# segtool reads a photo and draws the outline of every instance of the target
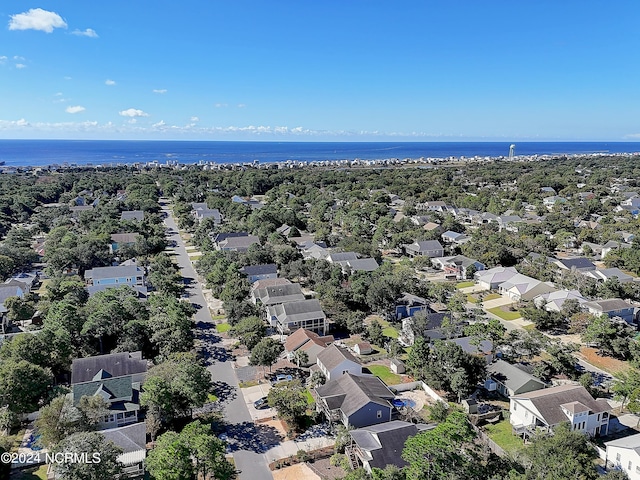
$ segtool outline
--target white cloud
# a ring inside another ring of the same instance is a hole
[[[13,59],[17,61],[22,61],[26,60],[25,58],[21,56],[16,55],[12,57],[14,58]]]
[[[191,122],[199,122],[200,118],[196,116],[192,116],[190,119]]]
[[[119,115],[126,117],[132,117],[130,118],[141,117],[147,117],[150,115],[149,114],[139,109],[130,108],[126,110],[124,110],[119,112]]]
[[[77,29],[70,33],[74,34],[73,35],[90,37],[91,38],[98,38],[98,35],[95,30],[91,29],[92,28],[88,28],[83,31],[78,29]]]
[[[105,81],[105,85],[109,86],[113,86],[117,84],[116,83],[114,80],[108,79]]]
[[[57,13],[44,10],[40,8],[36,8],[16,15],[12,15],[9,24],[9,30],[36,30],[43,31],[47,33],[52,33],[55,28],[67,28],[67,23]]]
[[[59,97],[63,96],[63,93],[62,92],[58,92],[54,94],[54,96]]]
[[[0,64],[4,64],[7,60],[9,58],[6,56],[0,56]]]
[[[154,88],[153,93],[159,94],[163,94],[167,93],[167,89],[155,89]]]
[[[224,103],[216,103],[215,106],[217,108],[223,108],[228,106],[228,104]]]
[[[162,120],[152,125],[153,128],[161,128],[166,126],[166,123]]]
[[[73,114],[79,113],[84,111],[86,110],[85,107],[78,105],[76,106],[68,106],[65,111],[68,113]]]
[[[27,67],[27,65],[20,63],[18,63],[14,66],[18,69],[23,69]]]
[[[64,80],[70,80],[73,78],[69,76],[65,76],[64,78],[63,76]]]
[[[237,108],[245,108],[246,106],[246,104],[242,103],[241,103],[237,105]]]

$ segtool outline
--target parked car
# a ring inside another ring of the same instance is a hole
[[[292,375],[290,375],[278,374],[274,380],[272,382],[274,385],[279,383],[284,382],[292,381],[293,379]]]
[[[267,397],[262,397],[254,402],[254,407],[259,410],[268,408],[270,407],[267,400]]]

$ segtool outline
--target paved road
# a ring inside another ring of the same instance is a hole
[[[211,372],[213,380],[224,392],[218,396],[224,404],[224,416],[229,425],[227,433],[233,452],[233,457],[241,479],[260,480],[271,480],[273,477],[268,467],[264,451],[280,442],[267,430],[258,428],[253,423],[242,395],[239,390],[237,378],[231,361],[227,359],[219,337],[215,335],[215,328],[196,273],[187,254],[184,242],[180,236],[176,222],[168,206],[161,201],[162,209],[167,215],[165,222],[167,229],[167,240],[176,242],[175,260],[179,266],[183,277],[193,280],[187,288],[190,301],[197,309],[194,319],[197,326],[196,336],[204,342],[212,360],[206,368]]]

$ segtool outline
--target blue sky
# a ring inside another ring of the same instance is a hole
[[[639,36],[640,4],[637,0],[609,2],[582,0],[454,1],[306,0],[181,0],[43,1],[5,0],[0,4],[0,138],[174,139],[332,141],[581,140],[631,141],[640,138]]]

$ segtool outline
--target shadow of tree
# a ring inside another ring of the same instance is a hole
[[[212,383],[212,389],[218,400],[219,403],[230,402],[237,398],[238,390],[234,387],[222,381],[218,381],[214,380]]]
[[[226,433],[229,445],[231,451],[244,450],[248,450],[257,453],[265,453],[270,449],[278,445],[284,438],[277,429],[271,426],[262,424],[255,424],[251,422],[243,422],[238,424],[228,425]]]

